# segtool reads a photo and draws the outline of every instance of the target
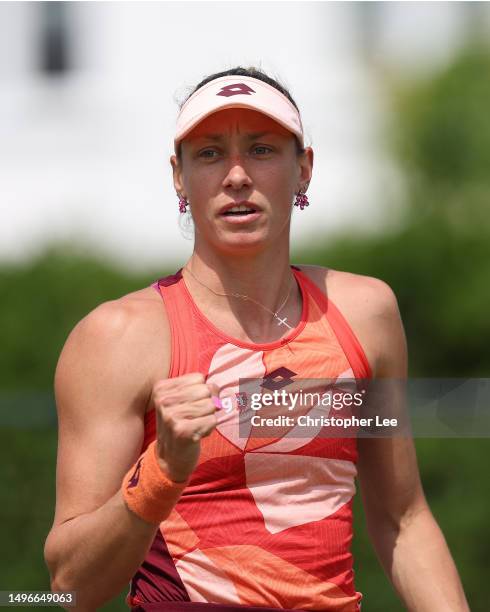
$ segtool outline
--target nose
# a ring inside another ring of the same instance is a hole
[[[238,190],[245,186],[249,186],[252,184],[252,180],[247,171],[242,156],[237,154],[231,157],[228,172],[224,179],[223,184],[224,187],[231,187],[236,190]]]

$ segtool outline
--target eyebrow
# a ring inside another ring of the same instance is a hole
[[[274,132],[268,131],[264,131],[260,132],[252,133],[245,135],[249,140],[253,140],[261,137],[265,135],[272,135],[279,136],[281,135]],[[197,137],[197,139],[206,139],[214,141],[218,141],[223,139],[223,134],[204,134]]]

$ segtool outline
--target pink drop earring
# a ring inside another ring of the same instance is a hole
[[[302,211],[306,206],[309,206],[309,203],[308,198],[305,192],[301,189],[297,192],[296,198],[294,204],[295,206],[299,206]]]
[[[179,198],[179,212],[182,214],[187,212],[187,208],[188,202],[184,197],[180,195]]]

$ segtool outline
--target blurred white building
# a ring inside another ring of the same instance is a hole
[[[296,245],[307,239],[327,240],[330,232],[346,225],[354,231],[395,222],[402,191],[394,165],[378,143],[385,115],[389,110],[378,66],[410,76],[443,65],[464,41],[468,29],[479,23],[488,33],[489,3],[468,9],[467,3],[245,2],[1,2],[0,11],[0,259],[23,259],[53,241],[82,242],[92,249],[137,267],[177,262],[190,252],[192,242],[184,239],[178,226],[178,209],[168,159],[172,151],[173,127],[178,108],[174,98],[182,99],[205,75],[239,65],[257,65],[284,82],[301,108],[308,141],[315,150],[314,176],[309,191],[311,207],[294,213],[293,238]]]

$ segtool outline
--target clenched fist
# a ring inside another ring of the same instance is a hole
[[[210,434],[216,426],[217,420],[215,415],[216,407],[211,396],[218,396],[218,387],[213,384],[206,384],[204,375],[200,373],[190,373],[179,377],[159,381],[153,386],[152,399],[156,415],[157,439],[157,446],[160,465],[170,479],[176,482],[183,482],[190,476],[197,464],[200,452],[200,439]]]

